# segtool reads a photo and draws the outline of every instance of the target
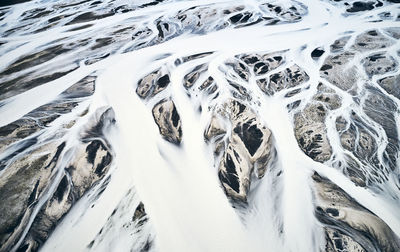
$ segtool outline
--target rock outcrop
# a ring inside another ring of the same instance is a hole
[[[226,101],[221,107],[213,116],[210,123],[205,132],[205,140],[213,142],[218,164],[218,175],[222,185],[228,197],[242,202],[246,202],[250,186],[254,171],[257,178],[263,178],[269,163],[274,156],[273,138],[269,129],[264,126],[255,113],[250,108],[236,100],[231,100]],[[228,121],[231,126],[225,127],[223,120]]]
[[[316,173],[312,176],[315,187],[315,193],[316,207],[315,214],[317,218],[324,226],[326,237],[326,251],[396,251],[400,249],[400,240],[385,222],[368,210],[360,205],[344,191],[327,179]]]
[[[154,119],[159,129],[161,135],[168,141],[175,144],[179,145],[182,140],[182,129],[180,117],[175,106],[174,102],[171,100],[162,100],[157,104],[153,107],[152,111]]]

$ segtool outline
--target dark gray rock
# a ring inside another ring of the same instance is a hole
[[[180,117],[178,112],[173,101],[171,100],[162,100],[157,104],[153,107],[152,111],[154,119],[159,129],[161,135],[168,141],[175,144],[179,145],[182,140],[182,130]]]

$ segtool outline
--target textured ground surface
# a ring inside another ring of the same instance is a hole
[[[393,252],[400,250],[400,1],[392,0],[226,1],[126,0],[22,1],[0,2],[0,251],[209,251],[368,252],[372,251]]]

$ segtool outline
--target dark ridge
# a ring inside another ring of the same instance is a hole
[[[281,74],[280,73],[276,73],[270,76],[270,81],[276,83],[277,83],[280,78],[281,78]]]
[[[132,41],[133,40],[137,37],[146,32],[149,32],[146,30],[139,30],[139,31],[135,33],[132,37]]]
[[[232,23],[236,23],[240,21],[243,16],[243,14],[239,14],[241,13],[237,14],[233,16],[229,19]]]
[[[383,6],[383,3],[379,1],[377,1],[377,4],[376,2],[375,7],[379,7]]]
[[[132,218],[132,221],[134,221],[142,218],[146,216],[145,207],[144,209],[144,205],[141,201],[135,210],[134,214]]]
[[[244,132],[243,136],[245,140],[245,145],[249,152],[252,156],[255,154],[262,142],[262,138],[263,136],[262,132],[258,129],[256,125],[252,125],[245,131]],[[245,126],[247,127],[246,123]]]
[[[239,160],[240,158],[239,154],[234,150],[236,149],[231,149],[233,150],[233,154],[234,154],[236,160]]]
[[[323,71],[328,70],[334,68],[330,65],[327,64],[323,65],[320,69],[320,71]]]
[[[241,126],[237,126],[234,130],[235,133],[239,135],[245,146],[249,152],[252,157],[255,154],[262,142],[263,133],[258,129],[256,125],[251,125],[251,127],[249,122],[247,122]]]
[[[94,6],[98,5],[102,3],[102,1],[94,1],[96,2],[92,2],[90,5],[90,6]]]
[[[235,192],[239,193],[240,190],[239,189],[240,187],[237,175],[235,168],[235,165],[230,155],[228,154],[225,161],[226,173],[224,171],[224,173],[220,171],[219,174],[219,176],[220,180],[230,186]]]
[[[140,6],[139,7],[139,8],[143,8],[156,5],[164,1],[165,0],[158,0],[144,4]]]
[[[242,79],[247,80],[248,78],[247,73],[246,75],[246,71],[247,71],[245,66],[241,63],[239,63],[239,69],[238,67],[234,67],[234,69]]]
[[[183,58],[183,62],[185,62],[196,59],[202,58],[212,54],[214,52],[203,52],[205,53],[200,53],[191,55],[184,57]]]
[[[105,149],[106,149],[102,142],[99,140],[95,140],[91,142],[86,148],[87,157],[87,161],[92,164],[94,164],[95,159],[97,154],[97,152],[100,148]]]
[[[338,216],[339,215],[339,211],[336,209],[332,208],[328,208],[327,207],[326,212],[332,215],[333,216]]]
[[[190,72],[184,76],[184,80],[183,78],[185,88],[187,89],[191,88],[198,79],[202,71],[201,72],[201,67],[202,69],[203,65],[198,65],[200,66],[197,66]]]
[[[59,184],[54,194],[54,195],[58,202],[61,202],[66,191],[67,191],[69,183],[66,175],[64,175]]]
[[[168,31],[169,31],[169,24],[167,23],[163,23],[164,28]]]
[[[110,217],[114,215],[115,215],[116,211],[117,213],[117,208],[115,208],[112,213]]]
[[[91,21],[104,18],[111,16],[113,16],[115,13],[112,12],[99,15],[94,14],[96,13],[91,12],[88,12],[81,14],[73,19],[73,20],[67,23],[66,25],[68,25],[85,22]]]
[[[24,15],[22,16],[26,16],[21,20],[26,21],[24,20],[36,19],[46,16],[52,13],[54,11],[47,10],[44,8],[42,9],[41,9],[37,11],[35,11],[31,14],[27,16]]]
[[[379,59],[384,59],[385,57],[385,56],[379,53],[368,57],[369,60],[373,62],[377,61]]]
[[[161,60],[166,58],[172,55],[171,53],[164,53],[166,54],[162,54],[155,58],[155,60]]]
[[[50,167],[51,165],[52,164],[57,162],[61,153],[65,147],[66,146],[66,142],[64,142],[58,146],[57,149],[57,150],[54,156],[49,164],[46,168]]]
[[[246,106],[240,103],[238,103],[239,108],[239,112],[238,115],[242,113],[246,108]]]
[[[227,171],[229,173],[236,173],[235,166],[235,165],[230,155],[228,153],[226,161],[225,165],[226,163],[227,167],[226,165]]]
[[[178,130],[178,135],[181,139],[182,135],[182,127],[179,127]],[[180,139],[179,142],[178,141],[177,145],[180,145]]]
[[[101,162],[98,165],[95,170],[95,173],[100,177],[104,172],[106,167],[111,163],[112,159],[112,157],[108,151],[107,153],[104,157],[103,155]]]
[[[237,28],[242,27],[247,27],[258,23],[264,20],[261,18],[256,19],[258,20],[248,23],[247,23],[243,25],[237,26]]]
[[[156,5],[160,3],[158,2],[154,1],[156,2],[152,2],[141,5],[140,8],[143,8]]]
[[[319,48],[314,49],[311,53],[311,57],[314,58],[318,58],[323,55],[323,54],[325,51]]]
[[[260,63],[255,64],[254,68],[254,72],[255,72],[259,75],[267,73],[269,70],[268,65],[262,62],[258,62]]]
[[[94,127],[87,131],[85,136],[84,136],[82,140],[85,142],[89,142],[86,139],[93,137],[98,137],[103,135],[103,130],[114,123],[115,123],[114,112],[112,108],[108,108],[100,117],[99,121],[98,122]]]
[[[28,252],[29,250],[28,251],[29,247],[29,244],[27,243],[17,249],[16,252]]]
[[[231,86],[236,89],[239,93],[243,95],[247,95],[247,89],[240,85],[230,81],[228,81],[230,86]]]
[[[298,107],[299,107],[299,106],[301,102],[301,100],[298,100],[292,103],[287,105],[287,108],[290,109],[294,109]]]
[[[179,115],[176,109],[175,104],[171,101],[164,99],[155,105],[152,110],[153,118],[159,129],[160,135],[167,141],[178,146],[180,146],[182,134],[182,127],[179,125],[180,119]],[[173,103],[171,108],[165,107],[165,104],[169,102]],[[178,134],[176,136],[174,130],[176,130]]]
[[[226,183],[228,185],[233,189],[236,191],[234,188],[234,187],[238,189],[239,185],[237,178],[231,175],[227,174],[226,175],[219,171],[218,176],[220,180],[222,183]],[[226,188],[225,191],[226,193]],[[229,179],[228,177],[229,175]]]
[[[254,56],[250,57],[248,57],[244,58],[244,62],[247,64],[252,64],[256,63],[259,59],[258,57]]]
[[[343,243],[342,239],[336,239],[334,240],[335,246],[336,248],[340,250],[343,250]],[[339,236],[336,231],[335,234],[337,237]]]
[[[358,2],[354,2],[352,7],[346,10],[347,12],[351,12],[350,13],[363,11],[370,10],[374,9],[374,2],[360,2],[356,1]]]
[[[308,156],[314,160],[318,155],[322,153],[322,151],[318,150],[321,147],[319,143],[322,142],[322,137],[320,134],[316,134],[312,139],[312,141],[310,144],[306,144],[303,137],[300,137],[299,139],[299,143],[301,147],[307,155]],[[310,133],[314,132],[312,131],[308,132]]]
[[[134,10],[129,8],[125,5],[121,5],[123,6],[120,6],[114,9],[113,11],[116,13],[126,13],[131,11]]]
[[[185,14],[181,15],[178,15],[178,19],[182,22],[187,18],[187,15]]]
[[[96,44],[89,49],[94,50],[95,50],[109,45],[113,43],[114,41],[115,40],[111,37],[102,37],[104,38],[99,38],[95,40],[95,42]],[[88,26],[86,25],[79,27],[69,30],[70,31],[76,30],[83,29],[87,27],[90,27],[91,25]]]
[[[145,244],[144,247],[139,251],[141,252],[145,252],[149,251],[152,247],[152,242],[148,239]]]
[[[3,0],[1,1],[0,2],[0,7],[8,6],[21,3],[28,2],[32,0]]]
[[[210,95],[214,93],[215,93],[215,91],[219,88],[215,85],[212,85],[211,87],[207,89],[208,94],[210,94]],[[212,99],[216,99],[219,95],[219,93],[217,93],[215,97]]]
[[[246,22],[250,19],[253,14],[251,13],[245,13],[244,17],[242,18],[241,23],[245,23]]]
[[[161,26],[161,21],[158,21],[156,25],[157,29],[159,33],[158,37],[159,36],[162,40],[164,38],[164,34],[163,30]]]
[[[287,97],[291,97],[299,93],[301,90],[300,88],[294,90],[287,92],[289,93],[286,93],[284,97],[289,98]],[[329,99],[328,97],[327,99]]]
[[[92,240],[87,246],[87,248],[91,249],[93,247],[95,240]]]
[[[167,74],[163,76],[158,79],[157,84],[160,88],[164,88],[165,87],[170,83],[170,79],[168,74]]]
[[[280,22],[280,20],[278,19],[274,19],[267,24],[265,25],[274,25]],[[269,20],[268,19],[263,17],[263,19]]]
[[[179,123],[180,119],[180,117],[177,111],[175,105],[173,108],[171,117],[173,124],[174,127],[177,127]]]

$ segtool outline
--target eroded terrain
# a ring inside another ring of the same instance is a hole
[[[144,1],[38,1],[21,1],[17,4],[6,1],[0,5],[0,225],[0,251],[350,251],[400,251],[400,110],[400,43],[400,6],[398,1],[373,0],[369,1],[176,1],[168,0]]]

